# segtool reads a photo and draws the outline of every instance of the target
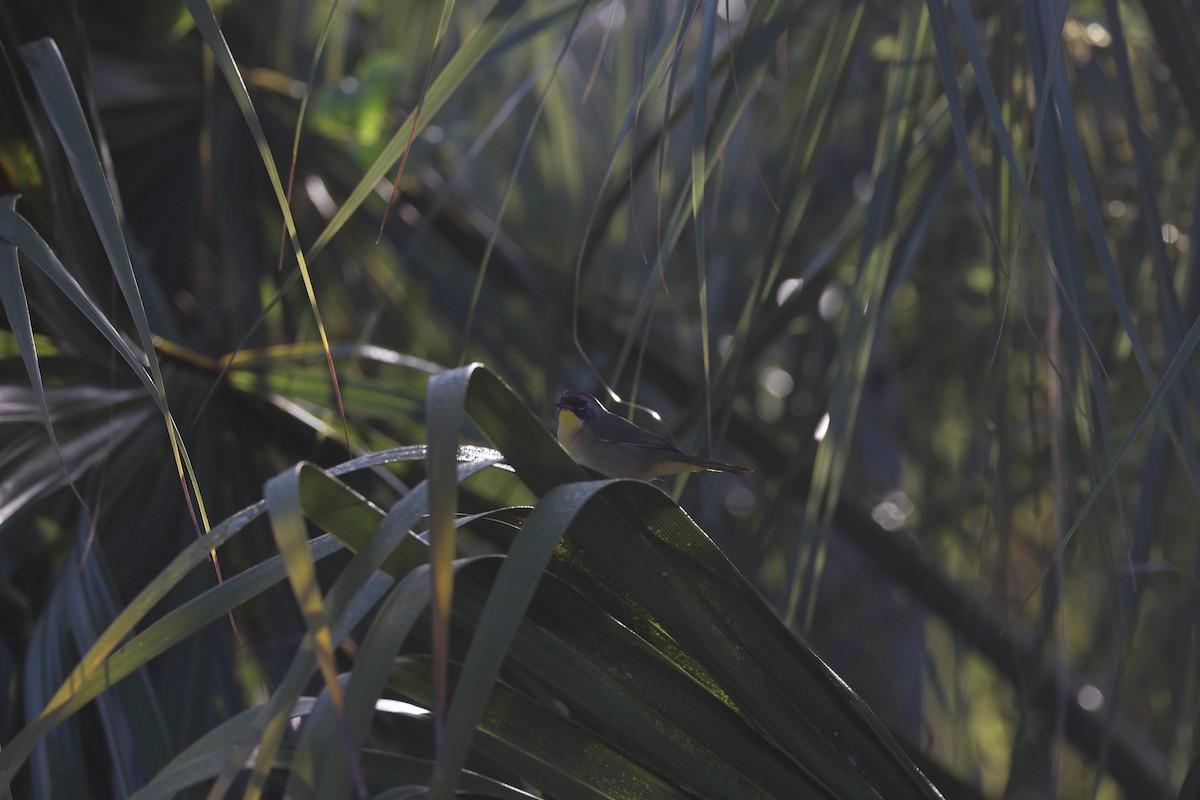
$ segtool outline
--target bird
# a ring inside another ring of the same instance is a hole
[[[707,471],[746,474],[752,470],[730,463],[689,455],[680,450],[664,438],[608,411],[595,397],[582,391],[565,390],[554,405],[559,409],[557,439],[577,463],[610,478],[631,478],[645,480],[683,472]]]

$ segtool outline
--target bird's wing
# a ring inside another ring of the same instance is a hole
[[[607,442],[615,442],[653,449],[662,450],[672,453],[681,453],[681,451],[666,439],[652,432],[638,426],[614,414],[596,419],[590,425],[593,433],[600,439]]]

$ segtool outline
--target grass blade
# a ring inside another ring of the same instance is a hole
[[[142,292],[133,268],[118,211],[85,117],[61,54],[53,40],[41,39],[20,48],[44,107],[63,145],[77,182],[97,229],[141,341],[144,360],[148,365],[157,402],[161,408],[183,490],[186,496],[190,482],[203,530],[207,531],[209,527],[202,495],[184,446],[169,410],[160,366],[154,348],[154,337],[143,303]]]
[[[341,398],[341,392],[328,338],[320,312],[314,287],[285,191],[256,111],[227,43],[206,0],[185,0],[188,9],[216,59],[252,134],[284,218],[285,227],[289,235],[319,336],[326,354],[330,377],[342,424],[346,447],[350,450],[349,431]]]

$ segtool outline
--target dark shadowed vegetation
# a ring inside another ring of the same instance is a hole
[[[1200,417],[1200,287],[1198,10],[1184,0],[903,0],[613,0],[44,2],[0,6],[0,753],[0,787],[16,798],[333,797],[771,798],[1198,798]],[[752,475],[699,475],[652,484],[592,480],[553,441],[553,402],[563,388],[581,388],[690,451],[753,467]]]

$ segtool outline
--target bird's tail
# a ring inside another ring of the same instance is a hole
[[[661,474],[670,474],[674,472],[690,471],[694,472],[699,471],[727,472],[737,474],[749,474],[752,470],[745,467],[713,459],[691,456],[672,460],[669,465],[665,464]]]
[[[737,474],[748,474],[753,471],[746,467],[712,459],[698,458],[692,458],[692,463],[701,470],[705,471],[726,472]]]

